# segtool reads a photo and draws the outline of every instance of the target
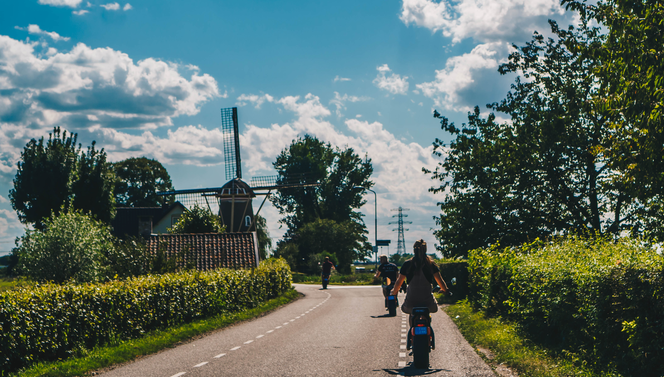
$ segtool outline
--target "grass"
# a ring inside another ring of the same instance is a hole
[[[178,343],[233,324],[242,321],[258,317],[283,305],[293,301],[300,297],[299,293],[292,289],[281,296],[271,300],[256,308],[234,314],[225,314],[164,330],[151,333],[139,339],[123,341],[117,341],[105,347],[98,347],[92,350],[79,349],[77,356],[63,361],[39,363],[29,368],[9,375],[25,377],[38,376],[60,377],[77,376],[88,374],[93,371],[104,369],[114,365],[130,361],[138,357],[155,353],[163,349],[175,346]]]
[[[0,276],[0,292],[2,292],[13,289],[17,287],[22,286],[34,284],[23,278],[16,278],[6,277],[2,276],[1,278]]]
[[[333,273],[330,278],[330,285],[381,285],[381,279],[374,279],[374,274],[370,273],[361,273],[345,275]],[[300,273],[293,273],[293,283],[312,284],[321,284],[321,275],[307,275]]]
[[[519,331],[517,327],[496,318],[489,318],[480,312],[473,311],[467,301],[463,300],[454,305],[448,306],[444,309],[455,323],[468,342],[479,351],[479,347],[489,349],[496,357],[488,361],[490,365],[496,366],[503,363],[518,373],[519,377],[561,377],[572,376],[595,377],[620,377],[619,373],[612,371],[596,371],[586,367],[574,354],[560,355],[554,355],[552,351],[541,348],[528,341]],[[486,360],[486,355],[479,352]]]

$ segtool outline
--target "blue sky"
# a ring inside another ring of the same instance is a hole
[[[7,200],[21,150],[30,138],[46,136],[55,125],[77,133],[84,146],[94,140],[107,151],[111,161],[140,156],[154,157],[166,166],[177,189],[222,186],[225,182],[219,108],[238,106],[244,177],[273,174],[270,163],[293,139],[308,133],[339,147],[349,147],[373,159],[378,200],[378,239],[391,239],[396,251],[396,226],[389,224],[398,206],[410,208],[405,238],[408,245],[420,237],[434,245],[432,216],[440,214],[436,203],[444,198],[427,193],[433,182],[421,172],[422,167],[433,168],[440,160],[431,155],[433,139],[450,140],[431,116],[434,108],[458,124],[465,120],[468,109],[504,98],[514,77],[500,77],[496,67],[506,59],[512,43],[523,44],[535,31],[546,32],[549,17],[564,25],[573,23],[574,15],[562,11],[557,0],[508,0],[218,1],[132,0],[128,2],[70,0],[0,0],[0,252],[9,250],[24,230]],[[276,210],[268,205],[262,210],[274,239],[281,237]],[[363,213],[373,240],[373,195],[369,193]]]

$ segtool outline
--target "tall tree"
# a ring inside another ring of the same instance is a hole
[[[116,177],[114,193],[117,205],[123,207],[152,207],[171,203],[174,198],[158,196],[156,192],[172,191],[173,187],[170,175],[161,163],[156,160],[143,157],[131,158],[119,162],[113,163],[113,167]]]
[[[256,223],[256,227],[260,259],[263,260],[267,258],[268,254],[272,247],[272,239],[270,238],[269,231],[267,225],[266,219],[260,215],[256,215],[255,218]]]
[[[288,227],[284,241],[299,243],[303,227],[321,220],[328,220],[345,227],[356,238],[354,245],[360,248],[354,251],[355,255],[363,255],[366,248],[370,248],[366,242],[366,228],[361,219],[361,214],[358,210],[365,202],[362,196],[365,190],[372,187],[373,183],[369,179],[373,171],[371,160],[366,157],[362,159],[350,148],[342,149],[333,147],[309,135],[296,140],[278,156],[274,164],[279,176],[279,183],[288,183],[302,180],[303,176],[317,179],[321,184],[316,186],[281,189],[269,199],[284,217],[279,221]],[[309,254],[322,252],[299,244],[299,254],[306,259]],[[345,251],[339,249],[338,259],[346,262]]]
[[[45,144],[43,136],[39,141],[33,139],[29,141],[22,152],[13,186],[9,194],[12,206],[17,213],[20,221],[25,224],[32,224],[38,229],[44,229],[44,220],[50,217],[52,213],[57,216],[63,208],[73,207],[83,210],[106,222],[112,219],[115,209],[112,194],[113,175],[108,169],[104,150],[94,150],[94,141],[87,153],[81,151],[81,145],[76,146],[77,136],[57,127],[49,135],[49,139]]]
[[[479,108],[469,115],[469,122],[459,129],[437,113],[433,115],[441,120],[442,129],[455,136],[447,152],[444,143],[437,139],[433,145],[439,156],[446,152],[445,159],[433,173],[433,178],[444,182],[432,192],[442,192],[449,189],[451,194],[441,203],[442,215],[435,220],[442,227],[435,232],[445,255],[464,255],[470,249],[496,243],[508,246],[568,231],[592,234],[608,231],[618,232],[631,226],[635,209],[630,189],[613,179],[616,173],[609,149],[616,132],[610,126],[612,117],[598,97],[601,83],[594,73],[599,64],[595,56],[585,52],[604,43],[598,28],[588,26],[585,18],[578,28],[560,29],[554,21],[549,22],[556,39],[547,39],[536,33],[531,41],[511,54],[508,62],[498,69],[503,74],[514,72],[521,74],[504,100],[489,106],[492,110],[509,114],[510,122],[498,123],[492,113],[485,120],[480,115]]]

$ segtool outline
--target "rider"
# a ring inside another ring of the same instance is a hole
[[[326,256],[324,259],[324,262],[322,266],[322,279],[329,278],[333,269],[335,269],[334,265],[330,260],[330,258]]]
[[[375,278],[383,277],[383,294],[385,298],[385,307],[388,307],[387,297],[389,296],[391,290],[396,282],[399,271],[398,267],[393,263],[389,263],[387,255],[383,254],[380,258],[381,265],[379,266],[375,275]]]
[[[442,292],[447,294],[449,290],[441,275],[438,267],[426,254],[427,249],[426,242],[421,239],[414,243],[414,257],[406,261],[401,268],[399,276],[392,290],[391,294],[396,295],[405,279],[408,285],[406,296],[400,309],[405,313],[411,314],[413,307],[428,307],[431,313],[437,312],[438,306],[431,292],[433,282],[437,282]]]

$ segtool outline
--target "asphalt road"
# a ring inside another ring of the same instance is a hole
[[[386,317],[381,289],[376,286],[330,286],[327,291],[311,285],[294,285],[306,296],[263,317],[221,330],[202,338],[119,367],[101,375],[106,377],[125,376],[167,377],[246,376],[387,376],[391,375],[480,376],[495,376],[494,372],[483,361],[461,335],[451,320],[442,310],[432,315],[432,324],[436,334],[436,348],[430,355],[431,368],[427,370],[416,369],[410,365],[412,358],[405,349],[405,334],[407,330],[407,316],[399,311],[396,317]]]

